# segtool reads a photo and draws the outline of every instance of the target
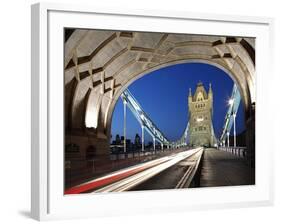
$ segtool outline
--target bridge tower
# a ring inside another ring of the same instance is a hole
[[[211,84],[209,84],[209,90],[207,94],[202,82],[198,82],[196,90],[192,97],[191,87],[189,90],[188,102],[189,112],[189,122],[190,126],[189,131],[189,144],[192,146],[206,146],[211,147],[216,144],[216,138],[214,132],[212,120],[213,112],[213,94]]]

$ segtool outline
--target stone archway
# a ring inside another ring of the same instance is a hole
[[[170,65],[188,62],[201,62],[210,64],[220,68],[228,73],[238,85],[245,107],[246,112],[247,126],[252,126],[254,122],[254,108],[251,106],[255,104],[255,52],[254,39],[246,38],[177,34],[120,31],[78,30],[73,31],[71,35],[65,42],[65,105],[66,143],[74,141],[84,149],[90,144],[97,145],[97,154],[106,154],[109,144],[111,121],[114,106],[122,91],[133,82],[142,76],[154,70]]]
[[[235,83],[236,83],[238,87],[240,92],[242,92],[242,88],[239,83],[235,76],[233,75],[231,71],[230,71],[222,65],[215,63],[211,61],[199,59],[189,59],[185,60],[182,60],[174,61],[157,66],[152,69],[146,70],[146,71],[135,76],[124,85],[116,94],[115,98],[112,101],[109,107],[108,112],[106,123],[106,130],[110,131],[111,129],[111,120],[114,110],[116,102],[117,104],[118,99],[124,90],[129,87],[132,83],[136,81],[142,77],[156,70],[173,65],[185,63],[202,63],[211,65],[216,67],[222,70],[231,77],[234,82]],[[242,100],[244,107],[245,111],[245,115],[247,112],[247,108],[249,108],[249,105],[251,101],[250,92],[249,94],[249,89],[247,88],[242,96]],[[108,136],[111,135],[109,131]]]

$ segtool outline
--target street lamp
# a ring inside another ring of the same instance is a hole
[[[234,101],[234,99],[232,98],[230,99],[229,99],[228,103],[229,105],[233,105]]]
[[[127,101],[125,100],[123,100],[124,112],[124,153],[126,153],[126,110],[127,106],[125,105],[127,105]]]
[[[142,132],[142,153],[144,150],[144,125],[141,126]]]
[[[232,146],[236,147],[236,113],[232,113],[233,119],[233,126],[234,130],[233,128],[234,141],[234,145]],[[229,101],[229,105],[233,106],[234,102],[234,100],[232,97]],[[233,108],[232,106],[232,110],[233,112]]]
[[[230,133],[228,132],[227,131],[227,136],[228,146],[229,148],[229,137]]]
[[[234,147],[236,147],[236,113],[233,113],[233,117],[234,127],[233,125],[234,129],[233,131],[234,139]]]
[[[156,131],[154,127],[153,130],[153,149],[155,153],[156,147],[156,137],[155,139]]]

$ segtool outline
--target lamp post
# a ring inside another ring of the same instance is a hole
[[[227,134],[227,144],[229,148],[229,137],[230,133],[228,131]]]
[[[233,113],[234,99],[232,98],[230,99],[229,100],[229,104],[231,107],[233,119],[234,125],[234,129],[233,133],[234,135],[234,147],[236,147],[236,123],[235,121],[236,115],[237,114]],[[228,133],[228,148],[229,146],[229,131]]]
[[[141,126],[142,130],[142,153],[144,150],[144,125]]]
[[[142,135],[142,150],[141,150],[143,153],[144,149],[144,129],[145,117],[143,113],[140,115],[142,124],[141,123]]]
[[[126,107],[127,103],[126,100],[123,100],[124,115],[124,131],[123,129],[124,133],[124,153],[126,153],[126,111],[127,105]]]
[[[229,105],[231,105],[232,106],[234,102],[234,99],[233,98],[229,99],[229,103],[228,101]]]
[[[233,125],[234,129],[233,131],[234,139],[234,147],[236,147],[236,113],[233,113],[233,117],[234,127]]]

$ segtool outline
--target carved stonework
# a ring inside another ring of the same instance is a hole
[[[208,147],[212,146],[216,143],[216,139],[214,133],[212,121],[213,105],[213,95],[211,86],[210,84],[208,95],[202,83],[200,81],[197,85],[196,91],[192,97],[191,88],[189,91],[188,101],[189,111],[189,122],[190,126],[189,133],[190,145],[193,146],[208,146]]]

